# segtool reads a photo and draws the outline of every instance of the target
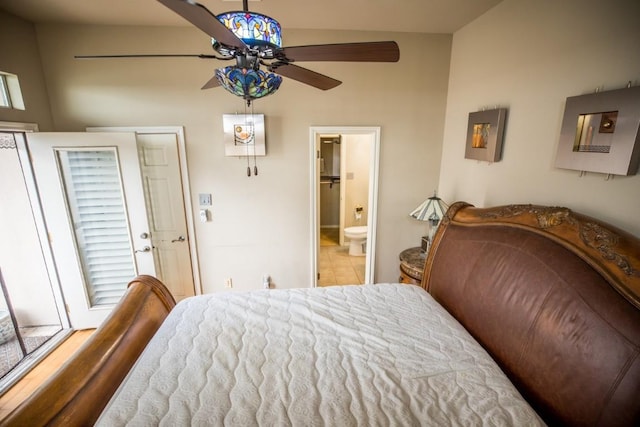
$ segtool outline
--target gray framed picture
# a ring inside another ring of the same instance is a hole
[[[566,101],[558,147],[556,155],[555,166],[559,168],[618,175],[633,175],[637,173],[640,160],[640,86],[622,89],[570,97]]]
[[[491,162],[495,162],[501,159],[503,136],[507,110],[501,108],[470,113],[469,115],[465,153],[465,158]]]

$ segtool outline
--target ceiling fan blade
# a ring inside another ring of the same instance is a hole
[[[215,15],[209,11],[206,7],[192,0],[158,0],[158,1],[178,14],[211,37],[224,45],[244,50],[248,48],[246,44],[217,19]]]
[[[286,47],[281,50],[287,60],[296,61],[335,61],[368,62],[397,62],[399,59],[399,49],[396,41],[384,41],[380,42],[371,42],[317,45]]]
[[[326,90],[331,89],[341,84],[342,82],[327,76],[308,69],[291,64],[282,63],[280,64],[272,65],[269,70],[281,75],[315,87],[322,90]]]
[[[203,86],[202,86],[201,90],[213,88],[220,86],[220,84],[216,76],[215,75]]]
[[[123,55],[75,55],[74,58],[77,59],[98,59],[121,58],[159,58],[182,57],[195,57],[203,59],[221,59],[214,55],[198,54],[125,54]]]

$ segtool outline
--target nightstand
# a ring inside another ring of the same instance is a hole
[[[400,277],[399,279],[400,283],[413,284],[420,286],[421,284],[426,257],[426,254],[423,252],[421,247],[414,247],[402,251],[399,256],[400,262]]]

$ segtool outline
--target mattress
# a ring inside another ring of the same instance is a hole
[[[492,425],[544,425],[538,417],[483,348],[424,290],[415,286],[400,283],[308,289],[266,290],[197,296],[181,301],[168,316],[99,419],[98,424],[107,426],[252,425],[277,426],[425,425],[444,426]]]

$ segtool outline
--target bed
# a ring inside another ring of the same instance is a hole
[[[628,426],[640,423],[640,239],[607,224],[563,208],[528,205],[514,205],[480,209],[459,201],[451,206],[437,232],[425,264],[422,287],[397,283],[310,289],[265,290],[198,296],[176,303],[161,282],[147,275],[136,278],[113,313],[74,357],[38,391],[2,421],[2,425],[407,425],[583,425]]]

